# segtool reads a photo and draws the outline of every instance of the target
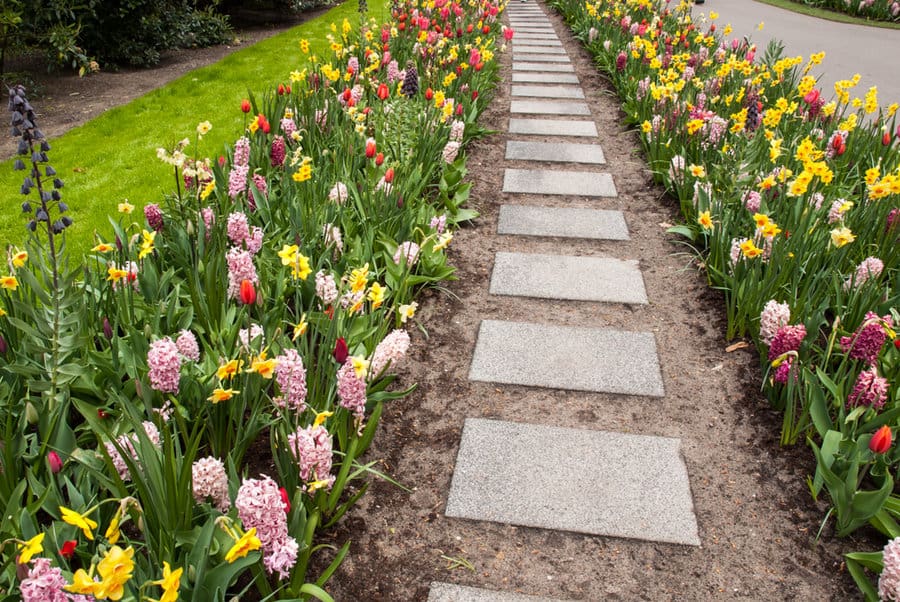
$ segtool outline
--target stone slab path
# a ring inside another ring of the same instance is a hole
[[[601,203],[619,196],[591,112],[591,100],[583,91],[571,60],[539,5],[510,3],[506,10],[514,30],[508,134],[497,234],[508,236],[511,248],[495,252],[489,290],[491,295],[546,304],[546,313],[531,311],[526,321],[497,320],[485,315],[480,323],[468,376],[471,381],[493,383],[501,394],[505,385],[639,397],[659,401],[666,393],[654,333],[600,324],[559,325],[541,320],[565,302],[630,308],[651,305],[638,261],[615,253],[615,241],[630,240],[623,212],[604,208]],[[547,407],[545,422],[533,424],[471,417],[466,418],[444,515],[472,521],[490,521],[552,531],[565,531],[675,545],[698,546],[701,542],[680,439],[663,436],[563,428],[553,424],[553,407]],[[548,599],[434,582],[428,602],[537,602]],[[563,241],[575,238],[606,243],[601,253],[573,255]]]

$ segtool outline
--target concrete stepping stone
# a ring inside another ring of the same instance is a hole
[[[521,26],[513,29],[518,34],[535,34],[552,35],[558,38],[554,28],[550,25],[545,26],[526,26],[528,27]]]
[[[599,136],[595,122],[589,121],[511,118],[509,122],[508,132],[512,134],[533,135],[587,137],[595,137]]]
[[[506,145],[506,153],[505,158],[511,160],[523,160],[557,162],[568,162],[590,164],[605,164],[605,158],[601,146],[594,144],[584,144],[557,142],[545,142],[509,140]]]
[[[511,89],[511,95],[521,97],[561,98],[566,99],[585,99],[584,91],[580,87],[562,86],[543,86],[513,85]]]
[[[621,211],[563,207],[540,207],[521,205],[501,205],[498,223],[498,234],[594,239],[601,240],[630,240],[627,225]]]
[[[560,389],[662,397],[664,392],[654,337],[651,333],[618,331],[610,329],[559,326],[519,322],[482,320],[469,374],[469,380]]]
[[[455,517],[624,538],[698,546],[700,542],[686,467],[680,453],[680,439],[586,430],[471,418],[465,421],[445,515]]]
[[[517,54],[514,48],[513,60],[516,61],[535,62],[542,63],[569,63],[569,57],[566,55],[536,54],[531,53],[525,54]]]
[[[549,46],[558,47],[562,47],[562,43],[556,36],[552,36],[545,34],[522,34],[516,33],[512,41],[513,47],[517,44],[522,45]]]
[[[550,46],[522,45],[513,44],[513,52],[522,53],[552,54],[567,55],[566,51],[562,47]]]
[[[514,59],[512,66],[513,71],[555,72],[574,73],[574,67],[570,64],[530,62],[522,61]]]
[[[514,169],[506,168],[504,175],[503,193],[515,193],[601,197],[616,197],[617,193],[611,174],[604,172],[583,172],[552,170],[538,170]]]
[[[550,100],[512,100],[510,103],[510,112],[514,114],[540,114],[563,115],[590,115],[590,111],[586,103],[578,102],[574,102]]]
[[[437,582],[431,582],[429,596],[426,602],[564,602],[562,600],[511,593]]]
[[[489,290],[489,294],[552,299],[614,303],[644,304],[648,301],[641,273],[637,262],[605,257],[594,257],[497,252],[495,259]]]
[[[571,84],[579,84],[579,79],[575,74],[557,73],[521,72],[512,72],[512,83],[534,83]]]

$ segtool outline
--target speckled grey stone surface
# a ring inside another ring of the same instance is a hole
[[[519,48],[519,46],[533,46],[540,47],[542,50],[548,48],[562,48],[562,42],[552,37],[548,38],[544,38],[538,37],[534,38],[527,36],[517,36],[513,43],[513,48]]]
[[[489,290],[490,294],[566,300],[637,304],[647,304],[648,300],[641,272],[636,261],[622,260],[614,258],[522,253],[497,252],[495,258]]]
[[[575,429],[472,418],[467,418],[464,426],[446,510],[446,516],[608,536],[700,546],[687,471],[680,452],[680,439]]]
[[[513,59],[515,61],[559,63],[570,63],[568,55],[563,54],[563,55],[539,53],[521,53],[514,50]]]
[[[557,63],[540,63],[520,61],[514,61],[512,67],[514,71],[526,71],[549,72],[555,72],[574,73],[574,68],[571,64]]]
[[[535,135],[560,136],[587,137],[597,137],[598,133],[595,123],[591,121],[567,120],[533,119],[510,118],[508,130],[510,134]]]
[[[563,600],[490,590],[437,582],[433,582],[430,587],[429,596],[426,602],[565,602]]]
[[[580,79],[574,74],[562,73],[521,72],[517,71],[512,73],[512,77],[511,81],[514,83],[538,83],[561,84],[578,84]]]
[[[584,144],[560,142],[545,142],[514,140],[507,141],[505,158],[512,160],[524,160],[554,162],[568,162],[588,164],[605,164],[605,158],[601,146],[597,144]]]
[[[604,172],[512,169],[507,168],[504,172],[504,179],[503,192],[598,197],[616,197],[617,193],[611,174]]]
[[[514,38],[513,43],[515,43],[516,39],[527,41],[537,41],[542,44],[545,42],[556,42],[562,45],[556,33],[551,31],[551,32],[544,31],[540,32],[521,32],[517,31]]]
[[[567,55],[567,54],[564,48],[553,46],[527,45],[518,44],[514,44],[513,49],[515,53],[524,53],[556,55]]]
[[[513,84],[511,87],[511,96],[516,97],[533,97],[548,98],[571,99],[585,99],[584,91],[580,87],[574,86],[549,85],[551,86]]]
[[[622,211],[582,208],[558,207],[542,207],[523,205],[501,205],[498,222],[498,234],[594,239],[603,240],[630,240],[627,226]]]
[[[510,103],[510,112],[514,114],[534,114],[557,115],[571,115],[586,116],[591,114],[587,104],[583,102],[562,101],[552,100],[512,100]]]
[[[664,390],[654,336],[650,333],[490,320],[482,320],[469,373],[469,380],[573,390],[616,393],[650,396],[664,396]]]

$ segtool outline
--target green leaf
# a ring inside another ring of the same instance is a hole
[[[676,225],[678,226],[673,226],[667,229],[667,233],[678,234],[683,236],[687,238],[692,241],[692,242],[696,240],[697,232],[693,229],[685,225]]]

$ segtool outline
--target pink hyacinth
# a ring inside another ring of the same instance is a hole
[[[790,320],[790,306],[786,303],[779,303],[773,299],[766,304],[760,316],[760,340],[768,346],[771,345],[772,341],[779,329],[788,324]]]
[[[226,254],[226,261],[228,268],[228,297],[232,299],[238,299],[242,280],[247,280],[255,285],[258,284],[258,276],[252,259],[252,255],[247,251],[234,246]]]
[[[338,293],[335,280],[333,276],[322,269],[315,274],[316,294],[325,306],[329,305],[337,299]]]
[[[256,349],[262,349],[265,345],[265,333],[263,327],[255,323],[251,323],[249,328],[243,328],[238,331],[238,338],[244,351],[251,352],[251,345]]]
[[[278,384],[281,395],[273,398],[273,403],[281,409],[287,408],[299,414],[306,409],[305,399],[307,394],[306,373],[302,358],[295,349],[287,349],[280,355],[276,357],[275,379]]]
[[[168,337],[152,342],[148,353],[147,360],[149,368],[149,378],[152,389],[165,393],[178,393],[180,376],[181,358],[177,345]]]
[[[221,513],[227,513],[231,505],[228,488],[228,479],[224,464],[220,459],[210,456],[195,461],[192,466],[193,488],[193,496],[197,503],[204,503],[209,497],[213,504]]]
[[[104,446],[120,478],[124,481],[131,481],[131,476],[128,466],[122,455],[113,443],[107,441]],[[139,458],[134,446],[140,443],[136,434],[132,434],[122,435],[116,439],[116,443],[121,447],[133,462],[139,462]],[[159,431],[153,423],[145,420],[142,424],[145,433],[152,444],[159,446],[160,436]]]
[[[389,82],[393,83],[403,78],[399,69],[398,64],[396,60],[391,60],[388,65],[387,72],[387,77]]]
[[[205,207],[200,210],[200,216],[204,224],[206,232],[206,238],[208,239],[211,234],[211,230],[215,222],[215,215],[214,210],[210,207]]]
[[[809,200],[809,205],[813,207],[817,210],[819,210],[824,202],[825,199],[823,194],[819,192],[814,192],[811,196]]]
[[[849,395],[847,401],[847,409],[862,406],[878,409],[882,408],[887,398],[887,394],[889,387],[887,379],[878,375],[875,365],[870,367],[860,372],[858,376],[853,389]]]
[[[871,365],[875,363],[887,338],[887,334],[881,321],[889,328],[893,328],[892,318],[889,314],[881,318],[873,312],[867,312],[862,324],[852,336],[840,337],[841,348],[853,359],[862,360]]]
[[[22,579],[20,586],[21,602],[86,602],[94,598],[81,595],[76,595],[65,592],[63,588],[68,584],[60,568],[51,566],[51,562],[48,558],[38,557],[33,560],[32,565],[28,570],[26,578]]]
[[[446,225],[446,215],[442,214],[443,215],[432,217],[429,226],[433,229],[439,234],[441,234],[444,232]]]
[[[323,228],[324,244],[327,246],[334,245],[336,253],[339,254],[343,252],[343,242],[341,232],[338,227],[328,223]]]
[[[454,120],[451,124],[451,129],[449,137],[449,140],[458,142],[462,142],[465,129],[465,122],[458,120]]]
[[[399,245],[393,257],[394,264],[400,265],[402,260],[405,258],[406,266],[411,267],[415,265],[418,259],[420,249],[419,245],[411,241],[405,241]]]
[[[843,198],[833,201],[833,202],[829,210],[828,217],[829,225],[839,221],[843,220],[843,213],[842,208],[846,202]]]
[[[247,216],[241,212],[234,212],[229,215],[227,221],[227,235],[232,244],[239,246],[249,237],[249,226]]]
[[[249,171],[249,167],[245,165],[235,165],[229,173],[228,194],[233,200],[246,191],[247,183],[247,178]]]
[[[253,174],[252,179],[254,186],[264,198],[268,196],[268,186],[267,182],[265,178],[262,174]],[[253,208],[255,209],[255,205]]]
[[[900,209],[894,208],[887,214],[886,220],[885,231],[889,231],[900,222]]]
[[[280,125],[281,129],[285,136],[291,137],[293,133],[297,131],[297,124],[293,119],[289,118],[281,118]],[[283,144],[283,137],[282,139],[282,146]]]
[[[900,536],[888,542],[884,547],[882,560],[883,564],[883,568],[878,581],[878,595],[880,600],[888,600],[895,601],[900,600]]]
[[[779,328],[772,340],[768,354],[768,360],[772,361],[787,353],[798,351],[803,340],[807,334],[805,326],[801,325],[787,325]]]
[[[263,563],[270,574],[277,572],[280,579],[290,578],[290,572],[296,562],[299,547],[297,541],[288,534],[287,517],[277,482],[262,474],[262,479],[245,479],[238,492],[235,502],[239,517],[245,529],[257,528],[256,535],[260,541],[263,554]]]
[[[335,478],[331,473],[332,463],[332,437],[323,425],[298,428],[296,432],[288,435],[288,446],[299,466],[299,473],[302,480],[306,482],[315,481],[327,481],[327,488],[331,488]]]
[[[236,141],[234,148],[233,162],[234,166],[248,166],[250,157],[250,142],[247,137],[243,136]]]
[[[754,190],[748,190],[743,197],[743,203],[748,212],[752,214],[759,212],[761,203],[761,197],[760,193]]]
[[[253,226],[250,231],[250,235],[245,239],[244,244],[251,255],[256,255],[261,250],[263,242],[264,234],[263,230],[257,226]]]
[[[351,360],[348,359],[338,371],[337,376],[338,396],[341,407],[350,410],[360,419],[364,414],[366,399],[366,383],[357,376]]]
[[[198,362],[200,358],[199,346],[195,336],[190,330],[182,330],[175,342],[177,348],[182,357],[194,362]]]
[[[875,257],[868,257],[860,263],[857,267],[854,275],[844,282],[844,289],[848,290],[852,287],[858,288],[864,285],[870,279],[875,279],[882,273],[884,266],[883,262],[879,259]]]
[[[453,141],[449,141],[445,146],[442,152],[442,156],[445,163],[450,164],[454,162],[457,157],[459,152],[460,146],[459,142]]]
[[[370,362],[369,371],[370,375],[377,376],[389,365],[395,368],[405,357],[410,344],[410,339],[408,334],[405,330],[399,329],[395,329],[390,333],[377,345]]]
[[[280,135],[274,137],[270,151],[270,162],[273,167],[279,167],[283,165],[286,157],[286,147],[284,138]]]
[[[146,205],[144,208],[144,214],[148,224],[152,230],[159,232],[163,230],[164,226],[164,220],[162,212],[159,205],[151,203]]]
[[[328,196],[329,200],[338,204],[343,204],[348,199],[349,193],[346,184],[338,181],[329,192]]]

